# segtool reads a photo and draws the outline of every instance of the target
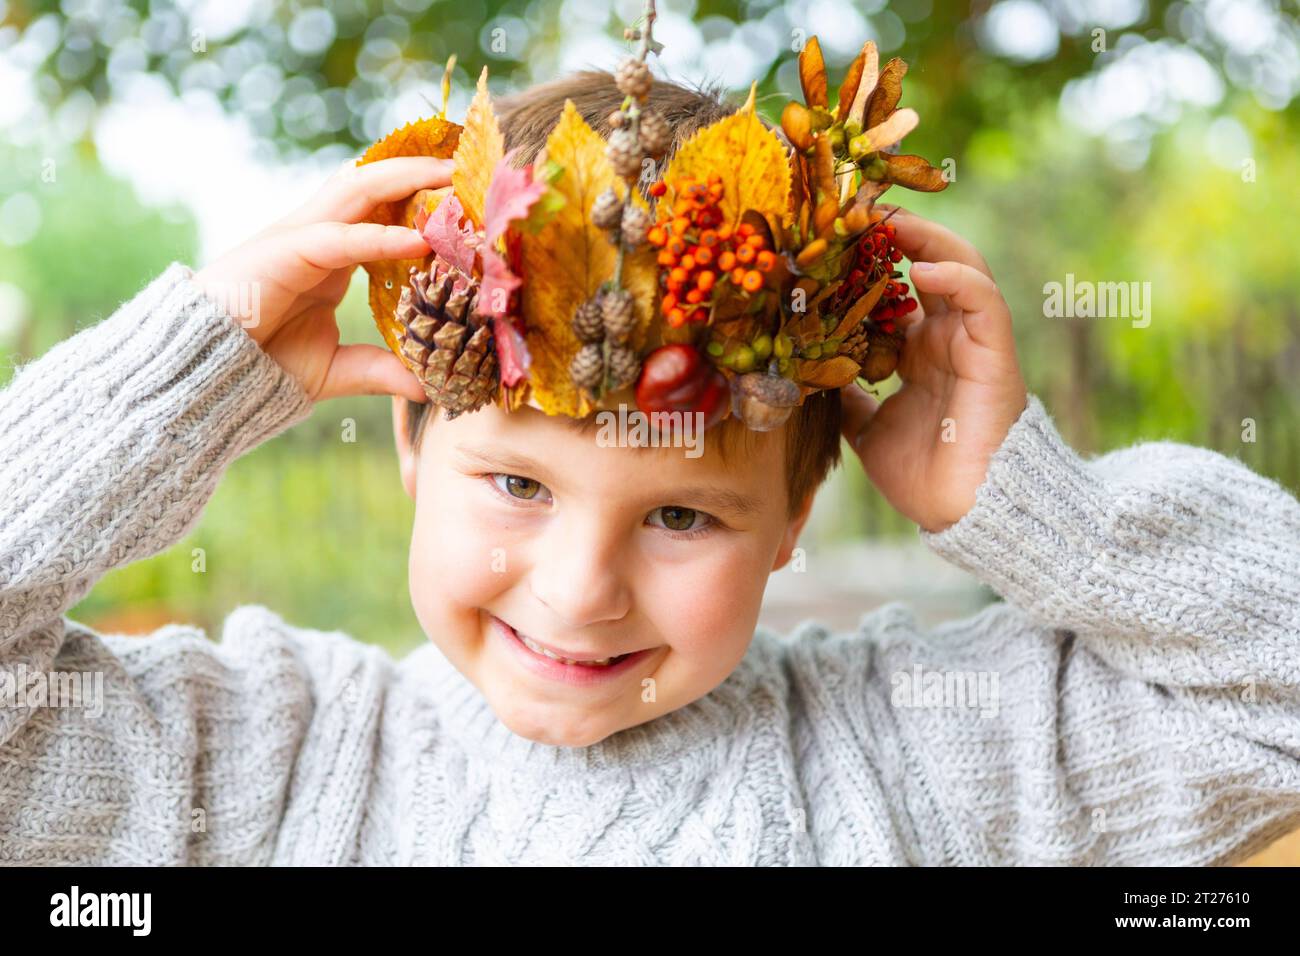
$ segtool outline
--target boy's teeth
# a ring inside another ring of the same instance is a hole
[[[574,664],[588,666],[607,666],[616,658],[609,658],[587,661],[569,659],[558,655],[536,643],[523,634],[519,634],[520,639],[527,647],[535,652],[567,664]]]

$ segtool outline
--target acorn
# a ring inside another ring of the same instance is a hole
[[[750,428],[757,431],[769,431],[779,427],[786,422],[801,400],[802,394],[798,386],[790,379],[767,372],[751,372],[738,377],[732,385],[732,411]]]

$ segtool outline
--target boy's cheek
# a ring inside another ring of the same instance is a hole
[[[720,664],[725,668],[722,677],[742,657],[750,642],[759,613],[765,577],[753,551],[734,550],[705,565],[694,565],[687,574],[667,569],[642,582],[638,590],[638,600],[647,603],[649,616],[657,620],[661,633],[679,660],[711,672]]]
[[[508,527],[487,526],[465,506],[456,504],[427,507],[421,501],[417,506],[410,551],[409,569],[411,598],[424,624],[426,618],[439,618],[444,629],[450,625],[449,617],[463,617],[462,626],[472,626],[478,615],[478,609],[495,603],[497,598],[510,587],[520,565],[518,553],[513,555]]]

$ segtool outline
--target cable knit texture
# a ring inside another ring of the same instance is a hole
[[[939,554],[982,579],[1005,599],[968,618],[925,631],[898,602],[863,616],[856,631],[834,634],[811,620],[786,637],[759,630],[744,660],[719,688],[691,705],[584,749],[543,746],[513,735],[432,643],[398,661],[343,634],[295,627],[259,605],[235,608],[216,642],[194,628],[171,625],[143,638],[96,634],[65,615],[106,571],[164,550],[191,530],[230,462],[310,414],[306,393],[192,284],[190,270],[176,263],[129,304],[21,369],[0,399],[0,863],[235,864],[1207,864],[1237,861],[1300,824],[1300,506],[1285,490],[1219,453],[1151,441],[1085,461],[1068,448],[1034,395],[994,457],[973,509],[950,529],[920,536]],[[44,677],[79,678],[102,679],[101,709],[51,704],[21,693]]]

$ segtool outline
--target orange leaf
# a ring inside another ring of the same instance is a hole
[[[833,332],[831,337],[842,338],[848,335],[864,319],[880,300],[891,277],[887,274],[881,277],[864,295],[857,299],[845,314]]]
[[[477,229],[483,229],[485,222],[485,198],[494,170],[504,154],[504,139],[496,120],[487,86],[488,67],[484,67],[480,75],[476,93],[467,112],[466,123],[454,156],[455,165],[452,177],[454,190],[469,218]]]
[[[883,154],[883,158],[888,166],[888,172],[886,177],[889,181],[917,191],[935,192],[944,190],[949,185],[941,170],[932,166],[920,156],[904,154],[896,155]]]
[[[370,147],[358,162],[359,165],[402,156],[430,156],[438,158],[450,158],[456,150],[462,127],[437,116],[409,124],[393,132]],[[424,259],[382,261],[364,265],[369,278],[369,300],[373,318],[386,343],[394,352],[398,352],[395,313],[401,290],[408,283],[409,268],[427,269],[431,256]],[[381,204],[375,208],[367,221],[388,225],[414,227],[416,214],[422,208],[430,211],[451,188],[445,187],[439,190],[422,190],[406,200]]]
[[[686,176],[706,183],[714,173],[719,176],[725,190],[719,205],[725,221],[735,227],[746,210],[753,209],[771,221],[784,226],[790,222],[791,170],[784,145],[758,118],[754,109],[754,91],[752,87],[750,97],[744,108],[696,132],[678,149],[663,176],[669,191],[666,202],[661,201],[658,207],[660,218],[668,216],[676,202],[676,182]]]
[[[863,128],[867,128],[864,122],[864,118],[868,99],[876,87],[879,56],[875,42],[869,40],[864,44],[863,51],[864,57],[862,69],[862,80],[858,85],[850,108],[848,112],[848,118],[854,120]]]
[[[868,151],[874,152],[885,150],[897,144],[919,124],[919,116],[912,108],[905,108],[896,111],[881,123],[867,130],[868,144]]]
[[[798,58],[798,70],[805,103],[809,107],[817,107],[826,108],[828,104],[827,93],[827,78],[824,60],[817,36],[809,38]]]
[[[891,115],[896,108],[901,96],[901,88],[902,80],[907,71],[907,65],[902,59],[895,57],[890,60],[881,71],[875,89],[872,93],[866,110],[865,128],[870,128],[878,125]]]
[[[849,68],[840,90],[837,102],[836,122],[842,122],[849,117],[851,108],[857,100],[860,90],[864,101],[874,83],[878,58],[874,41],[868,40]],[[865,78],[867,89],[861,89]]]
[[[850,383],[857,377],[860,367],[857,362],[847,356],[837,356],[830,359],[813,362],[800,362],[797,379],[801,384],[824,389],[839,388]]]

